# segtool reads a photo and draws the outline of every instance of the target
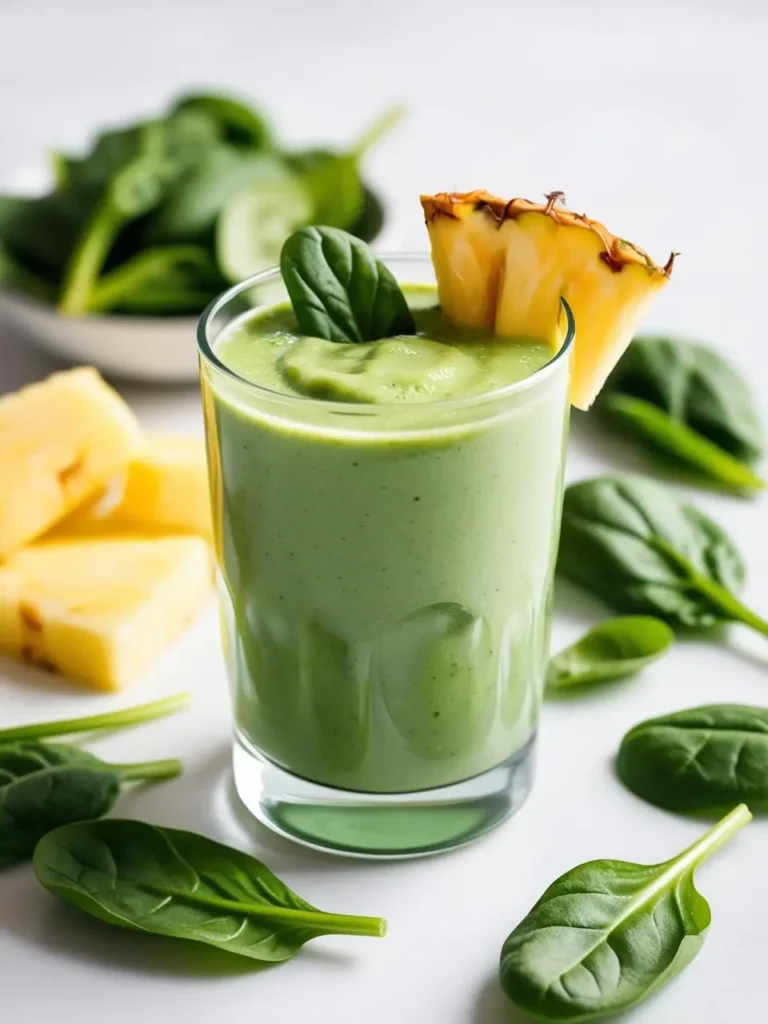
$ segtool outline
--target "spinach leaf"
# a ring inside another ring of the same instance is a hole
[[[679,626],[709,627],[719,623],[741,622],[768,636],[768,623],[742,604],[735,595],[745,581],[745,568],[734,542],[718,524],[657,482],[634,476],[606,476],[577,483],[566,488],[557,568],[560,574],[600,597],[619,612],[652,614]]]
[[[203,110],[190,110],[175,111],[159,121],[162,129],[162,158],[166,165],[169,183],[175,183],[186,172],[205,160],[208,153],[221,145],[221,137],[218,124],[214,116]]]
[[[714,480],[731,487],[752,488],[762,485],[748,469],[764,452],[764,435],[753,397],[747,384],[727,360],[705,345],[664,337],[641,337],[634,340],[607,381],[597,406],[644,443],[674,457]]]
[[[145,234],[147,243],[193,241],[204,240],[213,227],[221,210],[229,198],[253,181],[278,178],[286,175],[285,164],[275,155],[244,150],[231,145],[221,144],[209,150],[197,164],[186,171],[152,217]]]
[[[150,121],[128,129],[107,133],[100,138],[91,154],[83,161],[70,167],[71,192],[91,197],[88,213],[74,243],[65,268],[59,304],[60,311],[69,315],[78,315],[93,310],[93,296],[99,276],[111,249],[126,225],[156,209],[187,169],[197,165],[216,140],[215,127],[205,115],[191,111],[177,113],[164,121]]]
[[[334,228],[312,227],[299,230],[289,237],[282,249],[280,261],[281,272],[301,331],[308,335],[336,342],[366,342],[402,334],[415,334],[415,324],[406,300],[393,274],[382,262],[375,260],[367,245],[347,233]]]
[[[194,268],[188,265],[168,265],[162,277],[142,280],[139,285],[123,295],[109,306],[109,312],[121,315],[133,315],[139,317],[165,317],[194,316],[217,296],[224,286],[210,287],[202,282]]]
[[[36,200],[28,197],[0,195],[0,285],[5,285],[12,289],[49,301],[55,298],[55,287],[49,278],[27,266],[21,254],[12,250],[12,239],[19,222],[23,222],[30,214]]]
[[[123,226],[128,222],[155,208],[161,201],[172,174],[172,163],[166,160],[162,125],[156,122],[150,122],[126,133],[114,133],[119,146],[106,146],[103,162],[96,161],[92,155],[77,180],[87,180],[89,165],[94,163],[99,176],[103,168],[111,170],[113,161],[123,160],[107,181],[104,191],[91,207],[67,262],[59,303],[60,312],[70,315],[79,315],[90,310],[93,290],[109,251]]]
[[[272,132],[265,118],[251,106],[240,100],[227,95],[202,93],[189,95],[178,100],[173,108],[175,113],[184,112],[202,113],[213,119],[222,138],[235,145],[255,149],[267,148],[273,144]]]
[[[64,268],[93,201],[92,196],[82,194],[70,186],[61,191],[37,198],[27,198],[12,205],[6,201],[0,217],[0,242],[14,266],[21,267],[56,287],[60,281]]]
[[[341,934],[381,937],[386,926],[381,919],[323,913],[296,895],[261,862],[244,853],[195,834],[128,820],[105,820],[66,826],[45,835],[34,852],[34,869],[39,882],[53,894],[108,923],[150,933],[205,943],[235,954],[263,961],[281,961],[291,958],[306,941],[322,935]]]
[[[149,721],[187,708],[191,702],[191,693],[183,692],[145,704],[90,716],[10,727],[0,730],[0,744],[6,744],[12,741],[38,739],[56,736],[70,736],[85,732],[121,728]]]
[[[210,148],[220,144],[215,122],[205,114],[184,112],[115,129],[107,130],[96,137],[90,150],[81,158],[63,157],[66,164],[65,184],[74,186],[82,193],[88,192],[93,196],[101,195],[116,175],[144,149],[148,149],[163,163],[165,173],[169,179],[196,164]]]
[[[15,256],[8,249],[0,239],[0,285],[4,285],[11,290],[23,293],[47,303],[55,302],[57,290],[55,285],[47,279],[27,267]]]
[[[48,154],[48,161],[50,170],[53,177],[55,190],[63,189],[69,183],[70,177],[70,159],[68,155],[58,150],[51,150]]]
[[[24,196],[8,195],[0,195],[0,238],[4,238],[4,233],[8,226],[14,223],[14,221],[36,201],[32,198]]]
[[[544,1021],[587,1021],[637,1005],[676,975],[698,954],[711,920],[710,906],[694,887],[695,869],[752,819],[747,806],[739,805],[688,849],[669,861],[650,866],[614,860],[596,860],[573,868],[553,883],[504,943],[501,955],[500,974],[502,987],[515,1006]]]
[[[313,212],[309,222],[313,224],[344,229],[359,237],[364,237],[354,228],[361,220],[369,240],[377,234],[380,226],[371,234],[371,230],[375,225],[377,212],[371,208],[371,194],[363,183],[360,168],[363,159],[402,119],[403,109],[397,106],[388,110],[369,127],[349,152],[324,149],[312,149],[294,153],[289,156],[291,166],[300,175],[313,203]]]
[[[549,663],[545,684],[549,690],[561,690],[582,685],[615,680],[637,672],[664,654],[674,642],[674,634],[667,624],[651,616],[625,616],[607,620],[589,631],[575,643],[553,657]]]
[[[381,199],[378,194],[367,186],[363,187],[363,201],[361,210],[357,220],[349,228],[350,233],[366,242],[372,242],[380,233],[383,227],[385,219],[385,210]]]
[[[34,739],[0,744],[0,869],[32,856],[37,841],[51,829],[64,824],[100,817],[109,812],[117,799],[122,784],[129,781],[169,779],[181,771],[180,762],[173,760],[121,766],[106,764],[76,747],[41,743]]]
[[[340,228],[347,230],[356,222],[362,213],[364,198],[363,184],[356,158],[351,154],[318,149],[291,154],[290,164],[295,173],[300,177],[311,198],[313,209],[311,220],[314,224]]]
[[[629,731],[622,740],[617,759],[617,769],[620,779],[633,793],[658,807],[677,812],[717,813],[739,801],[747,803],[753,811],[768,811],[768,709],[754,706],[725,704],[700,707],[679,711],[642,722]]]

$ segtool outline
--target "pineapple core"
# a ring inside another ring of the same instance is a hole
[[[98,492],[112,477],[126,466],[139,443],[139,426],[125,402],[90,368],[80,368],[57,374],[0,399],[0,559],[6,559],[23,546],[42,534],[79,504]]]
[[[483,191],[466,193],[440,193],[421,197],[430,239],[440,302],[445,314],[459,326],[484,330],[506,338],[547,340],[556,348],[560,341],[561,296],[570,304],[577,327],[572,361],[571,400],[575,407],[587,410],[628,345],[651,299],[669,280],[674,256],[660,269],[643,250],[612,235],[602,224],[560,207],[561,193],[551,193],[543,205],[522,199],[502,200]]]

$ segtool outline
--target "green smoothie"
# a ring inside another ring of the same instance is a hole
[[[402,793],[440,787],[478,775],[523,751],[535,733],[548,645],[552,579],[561,497],[568,375],[556,364],[536,375],[536,386],[508,387],[535,374],[554,358],[548,345],[476,336],[449,325],[437,306],[434,289],[404,288],[420,335],[354,345],[298,336],[290,307],[280,305],[240,319],[217,343],[216,356],[239,380],[216,368],[203,375],[224,617],[225,642],[240,742],[296,775],[329,786],[374,793]]]

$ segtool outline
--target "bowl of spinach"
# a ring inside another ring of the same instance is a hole
[[[341,228],[368,242],[380,233],[385,215],[381,199],[362,177],[362,162],[372,147],[394,127],[401,115],[399,107],[386,112],[349,148],[290,149],[281,144],[268,120],[253,106],[224,94],[197,93],[181,97],[156,118],[111,128],[97,135],[83,155],[53,154],[53,183],[41,195],[0,195],[0,311],[14,329],[68,360],[93,363],[106,373],[140,379],[188,381],[197,377],[193,323],[212,298],[229,285],[277,263],[282,243],[296,229],[315,223]]]

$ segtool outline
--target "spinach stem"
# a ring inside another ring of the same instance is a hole
[[[164,887],[158,889],[150,885],[146,888],[163,897],[170,896],[179,901],[223,910],[232,913],[240,913],[252,918],[280,921],[317,930],[322,933],[352,935],[372,937],[383,937],[386,933],[386,922],[383,918],[333,914],[315,910],[307,910],[247,903],[225,899],[209,895],[201,896],[194,892],[173,889]]]
[[[90,309],[93,288],[117,232],[121,224],[121,218],[107,194],[97,205],[82,231],[65,271],[64,281],[58,304],[59,309],[63,314],[72,315],[84,313]]]
[[[739,804],[695,842],[674,859],[676,864],[685,863],[698,864],[712,855],[730,840],[733,836],[750,822],[753,816],[746,804]]]
[[[182,764],[176,758],[128,765],[111,765],[107,766],[120,774],[123,781],[159,780],[172,778],[178,776],[182,770]]]
[[[749,466],[679,420],[647,401],[630,396],[618,394],[610,394],[603,399],[604,408],[630,427],[640,431],[644,437],[651,440],[665,452],[679,458],[685,458],[701,473],[731,488],[739,490],[763,490],[767,484]]]
[[[725,587],[699,572],[682,556],[661,537],[654,536],[649,543],[682,571],[688,578],[690,588],[706,596],[721,613],[725,619],[747,625],[763,635],[768,637],[768,622],[750,609]]]
[[[183,263],[200,262],[200,248],[195,246],[165,246],[139,254],[103,276],[93,287],[88,308],[93,311],[106,309],[131,293],[139,290],[149,281],[166,273],[176,266]]]
[[[365,155],[403,119],[405,108],[398,104],[389,109],[382,115],[365,131],[351,150],[351,154],[358,162]]]
[[[147,721],[186,709],[191,704],[191,693],[184,692],[149,703],[112,712],[85,717],[8,728],[0,731],[0,742],[24,739],[72,735],[76,733],[127,726]]]
[[[739,622],[752,628],[763,635],[768,637],[768,621],[759,616],[744,604],[732,593],[720,585],[715,583],[707,577],[696,573],[694,579],[697,588],[718,605],[727,616],[734,621]]]

